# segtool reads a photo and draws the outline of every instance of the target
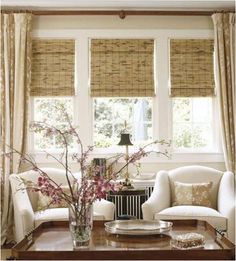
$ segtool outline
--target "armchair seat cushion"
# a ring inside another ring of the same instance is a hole
[[[34,223],[35,227],[36,227],[42,223],[44,222],[51,221],[66,221],[69,219],[68,216],[68,208],[55,208],[51,209],[46,209],[42,211],[39,211],[35,212],[35,220],[34,218],[35,225]],[[103,220],[105,219],[104,216],[99,214],[95,212],[93,212],[93,220]]]
[[[187,205],[183,206],[180,206],[170,207],[163,210],[158,213],[155,214],[154,218],[157,219],[167,220],[172,219],[178,219],[176,220],[185,219],[197,219],[206,221],[214,227],[215,227],[222,230],[227,230],[227,218],[222,215],[217,211],[214,209],[206,207],[198,206],[192,206]]]
[[[39,211],[35,212],[35,217],[34,222],[35,220],[35,226],[37,226],[44,222],[51,221],[64,221],[68,220],[68,209],[66,208],[57,208],[53,209],[46,209],[42,211]]]

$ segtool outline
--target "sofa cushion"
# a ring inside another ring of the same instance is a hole
[[[44,222],[51,221],[64,221],[68,220],[68,208],[55,208],[51,209],[47,209],[42,211],[39,211],[35,212],[35,227],[39,225]],[[95,212],[93,212],[93,220],[104,220],[104,216],[99,214]]]
[[[68,209],[66,208],[56,208],[54,209],[48,209],[41,211],[39,211],[35,212],[35,226],[37,226],[44,222],[51,221],[64,221],[68,220]]]
[[[52,198],[49,196],[42,194],[39,190],[38,194],[39,193],[38,199],[38,203],[36,211],[39,211],[51,208],[66,208],[68,207],[68,203],[63,199],[58,203],[56,203],[52,204]],[[69,186],[61,186],[61,188],[65,194],[69,195],[69,196],[71,195]]]
[[[168,175],[169,177],[170,184],[171,190],[171,202],[174,202],[175,197],[174,188],[174,182],[191,183],[202,183],[211,182],[213,183],[211,191],[210,200],[211,198],[212,207],[217,210],[217,204],[218,192],[219,186],[223,172],[210,168],[201,166],[184,166],[186,167],[181,167],[171,170]]]
[[[178,219],[176,220],[185,219],[195,219],[202,220],[206,221],[214,227],[216,227],[223,230],[227,230],[227,219],[214,209],[206,207],[198,206],[174,206],[176,207],[171,207],[163,210],[158,213],[156,213],[154,218],[157,219],[167,220],[172,219]]]
[[[174,182],[175,194],[175,201],[172,206],[185,205],[192,205],[199,206],[212,207],[212,205],[210,199],[210,193],[212,186],[212,182],[208,183],[188,183]]]
[[[56,183],[61,185],[62,186],[68,186],[68,183],[66,178],[65,171],[61,169],[51,168],[41,168],[41,170],[48,174],[50,178],[56,182]],[[35,184],[37,184],[38,179],[40,176],[40,175],[37,171],[31,170],[24,172],[17,175],[18,178],[21,178],[22,182],[23,180],[26,182],[32,182]],[[39,211],[38,206],[39,192],[35,192],[27,189],[28,194],[32,207],[34,211]],[[80,180],[81,178],[81,173],[79,172],[75,172],[77,173],[73,173],[73,175],[76,179]],[[71,174],[69,177],[70,180],[72,180]]]

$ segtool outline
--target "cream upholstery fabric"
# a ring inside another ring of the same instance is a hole
[[[68,208],[61,208],[49,209],[42,211],[34,211],[37,207],[37,201],[38,193],[27,193],[24,183],[22,182],[22,178],[26,180],[30,180],[36,182],[39,174],[36,172],[31,170],[17,175],[12,173],[10,176],[10,180],[12,191],[14,208],[15,226],[15,240],[18,242],[30,231],[37,225],[45,221],[62,220],[66,220],[68,216]],[[105,200],[101,200],[94,203],[93,207],[93,211],[94,219],[110,220],[114,219],[114,215],[115,207],[113,203]],[[66,185],[67,183],[64,171],[59,169],[51,168],[42,168],[51,178],[59,184]],[[79,178],[80,174],[78,173],[74,175]],[[36,206],[32,206],[33,203]],[[29,197],[30,194],[31,200]]]
[[[176,219],[178,215],[180,218],[184,217],[189,218],[196,219],[200,218],[204,220],[210,221],[210,223],[222,227],[226,225],[228,237],[234,242],[235,234],[235,212],[234,175],[231,171],[223,172],[211,168],[200,166],[185,166],[187,167],[182,167],[168,171],[161,171],[157,174],[153,193],[152,193],[150,198],[142,205],[143,218],[147,220],[153,220],[161,214],[164,220],[166,213],[170,219]],[[213,205],[215,209],[209,208],[200,211],[201,206],[187,206],[183,209],[175,207],[171,207],[174,197],[172,187],[174,181],[186,183],[202,183],[211,182],[213,183],[212,200]],[[167,212],[163,211],[166,209],[170,209]],[[204,213],[208,213],[206,217]],[[223,219],[227,219],[226,223]],[[186,209],[191,208],[187,211]]]
[[[228,219],[228,235],[233,241],[233,237],[235,240],[235,180],[234,176],[232,172],[226,171],[228,172],[225,172],[221,180],[218,193],[218,211]]]
[[[47,209],[43,211],[39,211],[35,212],[35,215],[34,224],[36,228],[39,225],[44,222],[51,221],[64,221],[68,220],[68,209],[66,208],[58,208],[54,209]]]
[[[222,215],[217,211],[211,208],[199,206],[174,206],[176,207],[171,207],[163,210],[158,213],[155,214],[155,219],[161,219],[165,220],[174,219],[180,220],[181,219],[195,219],[204,220],[208,222],[215,227],[216,227],[223,230],[227,230],[227,218]]]
[[[39,211],[35,212],[35,218],[34,223],[36,228],[39,225],[44,222],[51,221],[64,221],[68,220],[68,208],[57,208],[55,209],[47,209],[43,211]],[[93,220],[103,220],[105,219],[104,215],[94,212],[93,213]]]

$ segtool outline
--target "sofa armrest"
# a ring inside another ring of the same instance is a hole
[[[15,240],[17,243],[21,241],[25,236],[27,234],[34,229],[34,216],[32,216],[30,212],[26,209],[20,209],[22,210],[18,212],[19,217],[14,219],[15,224]]]
[[[142,204],[142,207],[143,219],[150,220],[154,219],[154,215],[164,209],[170,207],[171,202],[170,187],[168,173],[167,171],[161,171],[157,173],[157,174],[155,182],[154,189],[150,197],[146,202]]]
[[[103,216],[104,216],[105,220],[112,220],[114,219],[115,207],[114,203],[111,202],[103,199],[101,200],[96,200],[93,204],[93,208],[94,212],[95,212]]]
[[[34,227],[34,212],[25,186],[22,180],[19,176],[15,174],[11,174],[9,180],[10,178],[10,181],[12,192],[13,201],[14,209],[15,233],[15,238],[18,243],[27,233],[29,233]]]
[[[227,233],[230,240],[234,242],[235,238],[235,185],[234,174],[228,171],[223,174],[220,184],[218,194],[218,210],[221,214],[227,218]]]

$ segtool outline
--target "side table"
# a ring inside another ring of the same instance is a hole
[[[115,218],[117,219],[121,216],[127,215],[130,216],[138,218],[136,219],[141,219],[142,217],[141,205],[148,199],[148,190],[146,189],[124,189],[126,190],[121,190],[117,192],[112,192],[111,190],[108,194],[107,199],[115,204],[116,208],[115,214]]]

